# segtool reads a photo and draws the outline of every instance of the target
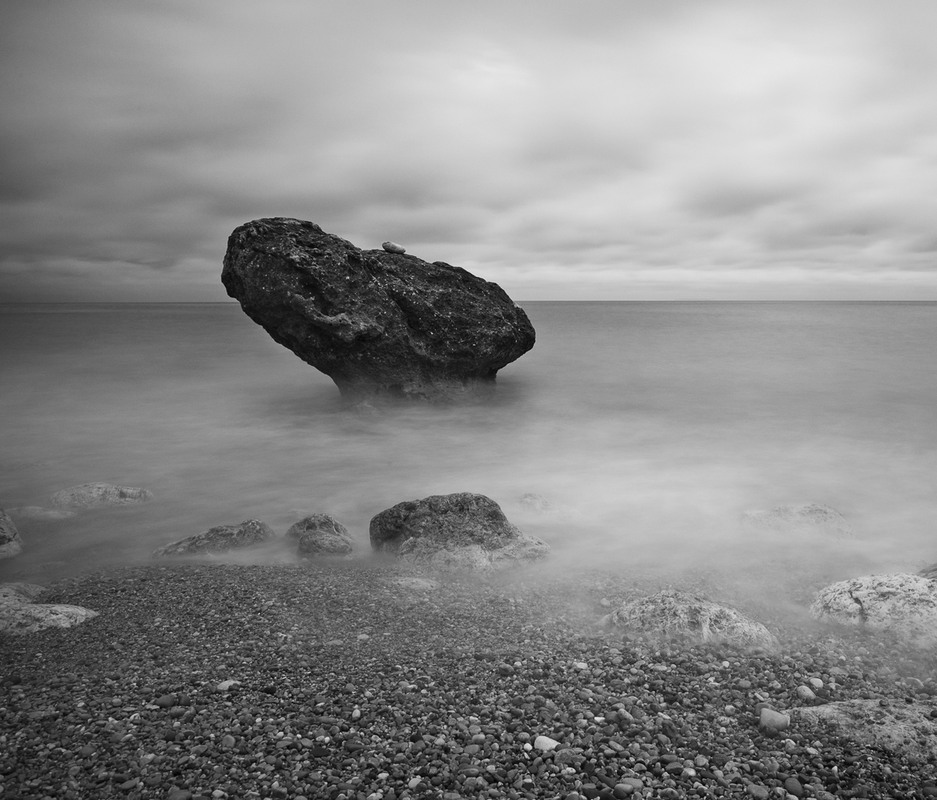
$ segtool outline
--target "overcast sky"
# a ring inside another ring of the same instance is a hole
[[[590,2],[498,2],[151,0],[3,0],[0,17],[0,301],[227,300],[219,279],[227,235],[240,223],[267,215],[312,220],[365,249],[391,238],[422,259],[448,261],[501,284],[515,299],[937,299],[937,2]]]

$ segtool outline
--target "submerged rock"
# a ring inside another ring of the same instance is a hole
[[[19,532],[10,516],[2,509],[0,509],[0,559],[10,558],[19,554],[22,550],[22,541]]]
[[[687,636],[702,642],[724,641],[742,645],[775,648],[778,643],[776,638],[764,625],[749,618],[735,609],[720,605],[695,595],[673,590],[666,590],[644,598],[626,602],[603,619],[606,625],[640,631],[660,636]]]
[[[397,251],[363,250],[310,222],[281,218],[255,220],[237,228],[229,237],[221,279],[229,295],[238,299],[245,313],[297,356],[331,377],[344,396],[360,400],[379,395],[431,399],[449,399],[492,386],[497,371],[533,347],[536,334],[526,315],[499,286],[443,262],[428,263]]]
[[[884,575],[868,575],[837,582],[821,590],[810,608],[811,614],[819,620],[858,626],[875,630],[890,630],[917,646],[926,647],[937,645],[937,582],[923,576],[899,573]]]
[[[51,501],[54,506],[61,508],[69,508],[84,509],[100,507],[132,505],[147,502],[152,499],[153,495],[149,490],[137,487],[123,486],[100,482],[93,482],[70,487],[59,491],[52,495]]]
[[[437,495],[418,500],[402,502],[376,515],[370,522],[370,539],[373,549],[434,568],[460,570],[484,570],[544,558],[550,551],[549,545],[537,538],[523,533],[508,521],[498,504],[486,496],[472,493],[458,493],[447,495]]]
[[[353,550],[353,543],[350,535],[345,527],[327,514],[317,513],[306,517],[289,528],[286,534],[287,537],[298,541],[298,553],[301,557],[310,558],[321,556],[343,556],[351,554]]]
[[[173,542],[159,548],[153,552],[153,557],[165,557],[224,553],[234,550],[252,547],[266,543],[276,538],[274,531],[266,524],[257,520],[248,520],[236,525],[225,525],[217,526],[197,535]]]
[[[743,527],[750,532],[827,538],[837,540],[854,538],[853,529],[844,516],[834,509],[824,505],[812,503],[798,505],[785,505],[766,510],[753,510],[743,513],[742,518]]]
[[[919,571],[918,575],[933,580],[937,580],[937,563],[933,563],[925,567]]]
[[[0,584],[0,632],[15,634],[31,633],[50,627],[71,627],[97,616],[98,612],[78,606],[59,604],[49,604],[33,602],[45,592],[43,587],[31,584],[20,583]]]
[[[51,509],[38,506],[24,506],[9,509],[10,514],[18,518],[34,521],[45,522],[53,522],[71,518],[75,516],[77,512],[65,508],[57,509]]]
[[[896,756],[912,756],[926,763],[937,761],[937,702],[924,703],[884,702],[878,699],[853,699],[816,706],[791,709],[790,713],[794,723],[810,729],[828,725],[838,735],[851,740],[865,747],[881,750]]]

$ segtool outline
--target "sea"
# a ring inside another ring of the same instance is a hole
[[[345,404],[331,380],[276,343],[234,303],[0,305],[0,505],[10,512],[23,538],[23,553],[0,562],[0,580],[50,581],[109,567],[149,563],[155,547],[220,525],[258,518],[280,533],[310,512],[327,512],[345,525],[366,555],[370,518],[398,502],[454,492],[481,492],[498,502],[512,523],[554,545],[554,564],[624,570],[643,563],[730,566],[744,550],[749,560],[737,568],[755,570],[739,524],[745,511],[814,502],[836,509],[851,523],[859,547],[874,571],[916,571],[937,558],[937,302],[520,302],[538,333],[534,349],[500,371],[493,396],[457,405],[394,405],[365,409]],[[58,521],[21,515],[22,507],[49,507],[52,493],[77,484],[100,481],[149,489],[154,499],[138,506],[89,510]],[[240,557],[289,561],[294,554],[270,551]],[[808,541],[792,563],[815,557]]]

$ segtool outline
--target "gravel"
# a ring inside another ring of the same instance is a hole
[[[932,652],[904,649],[885,632],[871,639],[855,631],[816,627],[804,618],[752,605],[782,644],[778,652],[758,652],[727,645],[655,640],[597,628],[609,605],[655,588],[621,575],[576,572],[539,580],[535,571],[504,578],[438,577],[435,585],[395,563],[361,559],[324,564],[267,566],[170,564],[83,576],[53,585],[47,601],[86,606],[101,614],[77,627],[0,638],[0,798],[189,798],[314,798],[376,800],[484,798],[873,798],[937,798],[937,768],[931,760],[865,748],[825,731],[791,726],[779,732],[758,725],[764,708],[778,711],[844,699],[881,698],[887,703],[936,703],[937,669]]]

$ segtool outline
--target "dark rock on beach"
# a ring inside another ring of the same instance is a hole
[[[434,568],[482,570],[541,559],[549,553],[550,547],[541,540],[523,533],[508,521],[498,503],[483,495],[470,493],[456,493],[403,502],[379,513],[370,522],[370,540],[373,549]]]
[[[200,534],[170,543],[155,550],[153,556],[158,558],[163,557],[182,556],[225,553],[231,551],[255,546],[267,543],[276,538],[275,532],[266,524],[257,520],[248,520],[236,525],[223,525],[214,527]]]
[[[533,347],[536,334],[526,315],[499,286],[443,262],[428,263],[405,253],[397,246],[365,251],[309,222],[283,218],[260,219],[238,227],[229,237],[221,279],[229,295],[237,299],[248,316],[299,357],[331,377],[344,396],[359,400],[381,395],[414,398],[455,399],[492,385],[497,371]]]
[[[0,509],[0,559],[10,558],[19,554],[22,550],[22,541],[18,530],[10,516],[2,509]]]
[[[326,513],[316,513],[306,517],[289,528],[286,533],[287,538],[294,539],[298,542],[297,551],[300,557],[309,558],[350,555],[353,551],[353,541],[346,527]]]

